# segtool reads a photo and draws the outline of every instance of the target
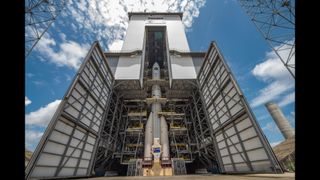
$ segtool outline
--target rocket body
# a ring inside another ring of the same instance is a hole
[[[151,105],[151,112],[147,121],[145,131],[145,137],[144,158],[150,160],[153,156],[152,147],[160,143],[161,146],[162,156],[168,158],[169,156],[168,134],[168,129],[166,121],[164,117],[159,118],[158,112],[162,112],[161,104],[160,102],[154,101]],[[160,79],[160,67],[157,62],[153,65],[152,70],[152,79],[155,80]],[[161,89],[159,85],[155,83],[152,87],[152,98],[161,98]]]

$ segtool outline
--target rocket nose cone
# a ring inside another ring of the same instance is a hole
[[[158,63],[156,61],[153,65],[152,70],[152,78],[155,79],[160,79],[160,67]]]
[[[157,67],[158,69],[159,67],[159,65],[156,61],[153,66],[153,69]]]

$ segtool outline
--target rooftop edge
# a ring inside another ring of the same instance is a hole
[[[132,15],[176,15],[180,16],[180,17],[182,21],[183,13],[181,12],[130,12],[128,13],[129,21]]]

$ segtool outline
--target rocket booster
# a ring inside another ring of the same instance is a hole
[[[168,158],[169,156],[169,150],[168,133],[168,129],[165,118],[162,115],[161,119],[158,115],[158,112],[161,112],[162,110],[160,102],[153,102],[151,106],[151,112],[147,121],[145,131],[145,138],[144,157],[150,159],[152,158],[152,153],[151,151],[156,139],[160,139],[160,141],[162,152],[162,157],[164,157]],[[159,63],[155,62],[152,68],[152,79],[155,80],[160,79],[160,68]],[[161,98],[161,89],[159,85],[155,83],[152,87],[152,98]]]

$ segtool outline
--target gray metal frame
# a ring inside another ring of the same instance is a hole
[[[213,138],[212,140],[217,156],[216,160],[219,164],[222,173],[246,173],[269,172],[277,173],[282,171],[276,158],[272,150],[248,105],[248,104],[241,91],[223,57],[219,51],[217,45],[213,42],[210,46],[202,66],[198,75],[200,96],[202,100],[206,115],[212,134],[209,136],[203,134],[203,129],[200,129],[200,139]],[[200,101],[194,98],[195,103]]]
[[[190,135],[190,137],[194,137],[196,139],[192,140],[196,143],[196,152],[198,156],[199,161],[203,164],[205,168],[216,168],[221,172],[220,166],[216,167],[217,166],[216,161],[221,161],[217,155],[215,154],[218,150],[214,144],[215,139],[214,138],[212,129],[210,124],[209,123],[207,115],[205,108],[203,104],[203,100],[200,92],[197,88],[192,94],[191,102],[189,106],[190,108],[190,113],[191,121],[193,125],[193,135]]]
[[[27,0],[25,3],[25,29],[26,33],[25,40],[25,57],[27,57],[35,46],[57,17],[64,8],[67,2],[67,0]]]
[[[295,78],[295,73],[294,75],[295,67],[295,62],[293,61],[295,54],[295,0],[239,0],[239,3],[249,16],[256,27],[276,54],[280,59],[291,75]],[[285,57],[281,55],[283,51],[289,51],[289,56]],[[294,42],[288,42],[292,40]]]
[[[92,171],[92,166],[100,134],[102,131],[103,122],[109,105],[109,101],[112,91],[112,87],[114,82],[114,78],[100,46],[98,42],[94,42],[78,72],[49,124],[34,153],[26,169],[26,179],[41,178],[41,179],[57,177],[61,178],[83,176],[90,176]]]
[[[100,134],[100,137],[98,145],[98,149],[95,156],[94,165],[94,170],[96,174],[99,174],[101,171],[112,170],[112,166],[111,165],[115,162],[115,158],[119,158],[118,154],[121,152],[123,144],[123,138],[124,134],[122,133],[125,128],[125,125],[127,121],[127,117],[126,114],[128,111],[123,102],[120,96],[113,92],[112,97],[110,101],[109,109],[107,110],[107,114],[105,118],[105,122],[102,130]]]

